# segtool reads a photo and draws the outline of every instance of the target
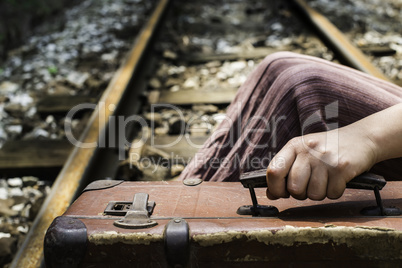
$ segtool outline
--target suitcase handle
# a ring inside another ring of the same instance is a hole
[[[386,184],[384,177],[368,172],[366,172],[354,178],[346,184],[346,188],[357,189],[373,190],[377,187],[380,191]],[[266,174],[266,169],[257,170],[241,174],[240,181],[245,188],[262,188],[267,187]]]
[[[384,208],[380,194],[380,190],[386,185],[385,179],[381,176],[368,172],[366,172],[354,178],[346,184],[346,188],[354,189],[373,190],[375,195],[377,206],[363,209],[362,214],[370,216],[375,216],[379,215],[384,216],[392,216],[401,215],[401,211],[397,208]],[[239,208],[238,213],[242,215],[264,216],[264,209],[268,209],[271,216],[276,213],[272,213],[275,207],[269,206],[262,206],[258,204],[254,189],[255,188],[260,188],[267,187],[266,173],[266,169],[259,170],[243,173],[240,177],[240,181],[244,187],[249,189],[253,205],[251,206],[243,206]]]

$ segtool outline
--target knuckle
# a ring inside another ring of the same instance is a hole
[[[287,145],[288,145],[295,149],[296,148],[300,145],[301,141],[301,137],[294,137],[288,141]]]
[[[267,178],[270,178],[278,176],[278,172],[279,172],[277,168],[271,165],[269,165],[267,169],[266,174]]]
[[[341,172],[348,168],[350,165],[350,161],[344,158],[341,158],[341,156],[338,160],[338,165],[337,163],[336,170],[337,170]]]

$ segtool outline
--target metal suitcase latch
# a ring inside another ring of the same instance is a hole
[[[139,193],[135,194],[134,199],[130,207],[127,211],[124,218],[116,221],[114,223],[115,226],[123,228],[134,229],[148,228],[157,225],[156,221],[150,219],[150,215],[155,205],[155,202],[148,202],[149,195],[145,193]],[[126,208],[127,210],[127,205],[123,204],[118,204],[120,203],[115,201],[114,208]],[[110,202],[108,206],[109,208]]]
[[[119,216],[125,216],[127,213],[131,208],[134,202],[130,201],[110,201],[104,211],[105,216],[106,215]],[[155,206],[155,202],[153,201],[148,201],[147,208],[149,215],[151,215]]]

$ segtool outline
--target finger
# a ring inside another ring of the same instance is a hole
[[[296,155],[294,148],[291,146],[285,145],[275,156],[271,161],[267,169],[267,183],[268,187],[267,192],[267,197],[271,199],[284,198],[290,197],[286,189],[286,178],[289,171],[295,159]]]
[[[269,192],[269,188],[267,188],[266,191],[266,195],[270,200],[274,200],[278,199],[278,198],[274,196]],[[288,194],[287,198],[289,196]]]
[[[329,173],[328,179],[327,192],[327,197],[330,199],[336,199],[342,196],[344,191],[346,187],[346,180],[344,179],[338,174],[334,176]]]
[[[319,165],[312,168],[311,174],[307,189],[307,197],[313,200],[322,200],[326,197],[327,193],[328,177],[328,173],[326,167],[323,165]]]
[[[307,198],[307,188],[309,181],[311,173],[311,169],[310,164],[308,158],[302,155],[298,155],[291,168],[288,176],[287,183],[287,189],[291,196],[297,199],[303,200]]]

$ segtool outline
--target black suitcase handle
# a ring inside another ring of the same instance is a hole
[[[394,216],[401,215],[401,211],[397,208],[384,208],[380,194],[380,190],[387,184],[385,180],[382,176],[372,173],[366,172],[354,178],[346,184],[346,188],[355,189],[374,190],[377,206],[363,209],[362,211],[362,215],[375,216],[379,215],[384,216]],[[249,189],[253,205],[251,206],[244,206],[238,209],[238,213],[242,215],[247,215],[247,213],[254,216],[263,216],[267,213],[263,209],[269,210],[269,215],[278,214],[274,210],[272,206],[262,206],[258,204],[254,189],[255,188],[262,188],[267,187],[266,174],[266,169],[259,170],[243,173],[240,177],[240,181],[244,187]]]
[[[377,187],[380,191],[386,184],[384,177],[368,172],[366,172],[354,178],[346,184],[346,188],[357,189],[373,190]],[[262,188],[267,187],[266,174],[266,169],[257,170],[241,174],[240,181],[245,188],[250,188],[248,187],[257,188]]]

